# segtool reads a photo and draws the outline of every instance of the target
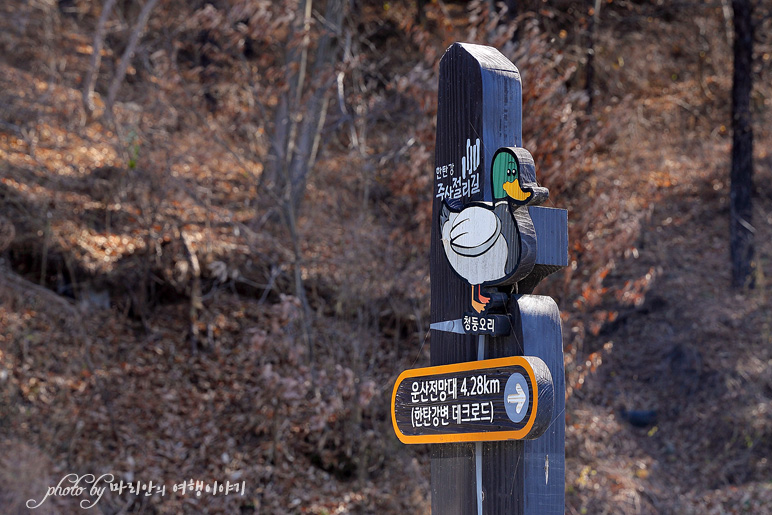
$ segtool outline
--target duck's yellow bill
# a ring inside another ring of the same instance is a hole
[[[503,184],[503,188],[507,195],[514,199],[518,201],[524,201],[528,200],[531,196],[533,192],[527,192],[521,189],[518,179],[511,182],[507,182]]]

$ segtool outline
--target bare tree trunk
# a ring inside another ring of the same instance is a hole
[[[601,0],[589,0],[593,4],[592,11],[592,16],[590,17],[588,31],[588,44],[586,66],[586,76],[585,87],[588,98],[587,109],[588,114],[592,112],[593,104],[594,74],[595,38],[600,19],[600,12],[602,5]]]
[[[302,334],[307,346],[309,359],[313,359],[314,345],[312,330],[312,313],[305,291],[302,278],[302,255],[297,227],[297,215],[309,175],[321,144],[321,136],[332,86],[335,80],[334,68],[339,56],[341,46],[338,41],[341,35],[344,16],[349,4],[349,0],[330,0],[326,2],[325,15],[318,23],[323,32],[310,56],[313,0],[300,0],[303,15],[293,27],[287,39],[288,45],[285,64],[287,88],[281,97],[276,111],[269,160],[267,189],[278,203],[291,237],[294,252],[295,290],[302,307],[303,317]]]
[[[281,95],[275,114],[275,118],[272,138],[267,158],[268,169],[261,176],[260,181],[261,185],[265,183],[268,192],[272,193],[274,197],[280,197],[285,189],[288,145],[289,131],[290,108],[289,103],[289,94]]]
[[[734,50],[734,61],[732,96],[732,125],[733,133],[730,202],[731,206],[730,233],[730,241],[732,268],[732,286],[736,288],[754,287],[754,234],[755,230],[751,224],[752,216],[753,135],[750,110],[750,96],[752,88],[752,62],[753,40],[752,8],[750,0],[733,0]]]
[[[287,80],[288,88],[281,98],[276,112],[269,161],[268,185],[275,197],[281,199],[283,209],[290,208],[297,213],[306,187],[307,179],[321,144],[321,135],[332,86],[335,81],[334,68],[341,46],[338,41],[341,35],[343,20],[348,4],[346,0],[327,0],[324,18],[319,23],[323,32],[317,43],[310,72],[308,74],[311,10],[312,0],[303,0],[302,5],[304,13],[301,27],[296,27],[289,40],[293,39],[300,30],[303,35],[302,42],[296,46],[291,45],[288,51],[285,67],[288,71]]]
[[[196,354],[199,343],[198,315],[203,309],[201,286],[201,270],[199,261],[190,236],[181,230],[181,238],[185,247],[192,274],[190,287],[189,324],[189,339],[191,347],[191,353]]]
[[[121,58],[120,64],[110,85],[106,102],[106,111],[112,119],[113,116],[113,106],[119,89],[125,77],[127,70],[135,51],[140,38],[144,30],[152,10],[158,2],[158,0],[148,0],[141,10],[131,34],[129,42]]]
[[[104,41],[105,25],[117,0],[106,0],[103,7],[98,21],[93,40],[91,61],[84,84],[82,95],[83,106],[87,117],[91,117],[95,108],[92,97],[101,63],[101,53]]]
[[[308,47],[311,43],[309,34],[313,3],[313,0],[302,0],[303,16],[300,20],[300,26],[294,25],[287,39],[288,47],[285,64],[287,87],[285,93],[281,96],[279,105],[276,111],[273,135],[269,157],[269,188],[277,198],[291,198],[291,192],[288,188],[289,178],[288,170],[296,150],[295,139],[297,135],[298,117],[303,115],[300,108],[302,99],[308,60]],[[303,36],[301,43],[297,45],[292,42],[300,32]]]
[[[346,1],[342,0],[328,0],[325,12],[325,30],[318,43],[313,70],[313,90],[304,106],[301,123],[297,134],[295,151],[289,166],[289,176],[292,208],[297,212],[302,201],[309,172],[314,163],[318,141],[326,111],[332,86],[335,80],[334,67],[340,46],[338,40],[341,36]]]
[[[726,39],[728,46],[732,45],[733,38],[732,15],[732,7],[728,4],[730,4],[730,0],[722,0],[722,11],[724,19],[724,26],[726,34]]]

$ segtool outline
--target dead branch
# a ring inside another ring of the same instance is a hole
[[[195,352],[198,342],[199,331],[198,330],[198,314],[203,308],[201,288],[201,279],[200,281],[201,271],[200,264],[193,246],[191,237],[182,230],[181,235],[188,257],[189,263],[191,267],[192,276],[189,313],[190,335],[191,348]]]
[[[101,62],[101,53],[104,42],[105,30],[106,22],[117,0],[106,0],[99,18],[95,32],[92,47],[92,53],[91,60],[85,81],[82,96],[83,107],[87,117],[91,117],[95,108],[93,102],[92,98]]]
[[[132,30],[129,42],[121,58],[120,64],[112,81],[109,88],[106,104],[106,110],[112,118],[113,114],[113,108],[120,86],[124,79],[140,38],[144,30],[152,10],[158,2],[158,0],[148,0],[148,2],[144,5]]]

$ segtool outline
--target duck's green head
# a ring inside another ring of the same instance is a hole
[[[520,164],[516,156],[509,148],[504,147],[497,150],[493,158],[491,167],[492,187],[494,200],[501,200],[511,198],[519,204],[524,204],[530,199],[532,192],[523,190],[520,183]]]

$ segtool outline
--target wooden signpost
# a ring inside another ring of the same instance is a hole
[[[550,297],[529,295],[543,278],[568,264],[567,211],[538,206],[548,198],[548,190],[537,185],[534,158],[522,147],[522,88],[518,69],[496,49],[458,42],[448,49],[440,62],[431,249],[431,367],[403,372],[395,385],[392,403],[393,429],[403,443],[431,443],[432,511],[437,514],[539,514],[564,513],[564,414],[565,392],[561,328],[558,307]]]

